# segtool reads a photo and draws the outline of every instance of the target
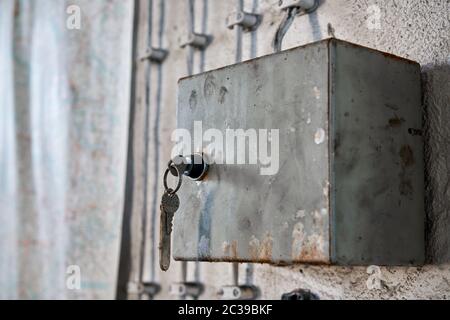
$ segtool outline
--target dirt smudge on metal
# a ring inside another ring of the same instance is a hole
[[[208,98],[214,95],[216,91],[215,77],[213,75],[209,74],[206,78],[204,84],[204,94],[205,98]]]
[[[226,87],[222,86],[220,89],[218,101],[220,104],[224,104],[226,100],[226,96],[228,93],[228,89]]]
[[[411,173],[408,174],[408,167],[413,166],[415,162],[414,157],[413,151],[409,145],[403,145],[400,149],[399,154],[401,161],[401,171],[399,175],[399,184],[398,189],[400,194],[409,198],[412,199],[414,191],[413,185],[410,176]]]
[[[196,90],[192,90],[189,100],[189,105],[191,110],[195,110],[197,106],[198,96]]]

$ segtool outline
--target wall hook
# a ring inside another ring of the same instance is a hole
[[[187,37],[186,39],[182,41],[180,47],[184,48],[188,46],[201,50],[203,50],[209,45],[211,41],[211,37],[207,35],[191,32]]]
[[[318,8],[319,4],[319,0],[279,0],[279,7],[283,10],[287,10],[293,8],[298,8],[302,9],[305,13],[310,13],[314,11]]]
[[[169,52],[167,50],[159,48],[148,48],[141,57],[140,60],[143,61],[148,59],[149,60],[154,63],[162,63],[167,57]]]
[[[234,29],[234,26],[240,26],[246,31],[252,31],[256,29],[259,25],[261,18],[261,16],[256,14],[249,13],[242,11],[233,11],[226,19],[226,24],[228,29]]]

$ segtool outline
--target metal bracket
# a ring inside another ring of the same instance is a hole
[[[141,285],[140,283],[134,282],[128,282],[127,287],[127,293],[130,295],[138,295],[141,291],[140,292]]]
[[[158,284],[153,282],[146,282],[142,283],[134,282],[129,282],[127,286],[127,290],[128,294],[137,296],[140,295],[145,295],[149,298],[152,299],[160,292],[161,288],[162,287]]]
[[[228,29],[234,29],[234,26],[241,26],[243,29],[247,31],[251,31],[255,30],[258,26],[260,21],[260,16],[255,14],[248,13],[243,11],[235,11],[230,14],[226,19],[226,24]]]
[[[187,297],[194,299],[196,299],[202,294],[204,290],[204,286],[200,283],[196,282],[183,282],[181,283],[175,283],[170,285],[169,292],[171,295],[176,296],[183,299]]]
[[[184,41],[182,41],[180,47],[184,48],[188,46],[201,50],[204,50],[210,43],[210,36],[203,34],[194,33],[190,33]]]
[[[158,283],[150,282],[144,282],[143,284],[142,282],[142,287],[141,289],[143,294],[147,296],[151,299],[152,299],[161,291],[161,287]]]
[[[314,11],[318,8],[319,4],[319,0],[279,0],[278,4],[281,10],[287,10],[291,8],[298,8],[302,9],[305,13],[310,13]]]
[[[284,293],[281,298],[281,300],[320,300],[319,296],[316,294],[307,289],[297,289],[293,291],[288,293]]]
[[[219,290],[217,294],[220,300],[253,300],[257,298],[259,294],[259,291],[257,287],[248,285],[242,285],[240,286],[224,286]]]
[[[167,58],[169,52],[167,50],[159,48],[148,48],[140,59],[143,61],[148,59],[152,62],[160,64]]]

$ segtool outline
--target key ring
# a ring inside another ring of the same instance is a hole
[[[163,182],[165,190],[168,194],[175,194],[180,189],[182,182],[182,175],[181,175],[177,166],[173,165],[169,162],[169,165],[164,174]],[[172,168],[176,171],[178,179],[178,182],[176,187],[173,191],[172,189],[168,187],[167,179],[168,175],[171,171],[171,167]]]

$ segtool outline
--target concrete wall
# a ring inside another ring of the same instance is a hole
[[[374,0],[322,0],[319,8],[314,14],[297,16],[284,37],[282,50],[332,36],[418,61],[422,65],[425,119],[427,191],[427,226],[428,265],[420,268],[378,267],[365,268],[305,266],[277,267],[266,265],[240,265],[240,283],[251,282],[261,289],[261,298],[279,299],[281,294],[299,288],[309,289],[324,299],[340,299],[449,298],[450,286],[450,151],[450,43],[450,4],[448,0],[427,1],[421,0],[378,1]],[[150,1],[140,0],[138,14],[137,55],[147,47],[149,32],[153,46],[161,46],[171,52],[168,58],[161,67],[136,60],[136,102],[132,111],[131,147],[129,156],[127,201],[126,205],[122,257],[131,261],[129,265],[124,263],[121,270],[130,271],[130,281],[153,281],[161,283],[162,291],[156,298],[175,298],[168,293],[169,284],[184,279],[182,263],[174,261],[168,273],[159,272],[157,245],[159,212],[158,207],[162,189],[162,173],[171,154],[170,135],[175,126],[177,80],[183,76],[228,65],[240,60],[273,53],[272,43],[277,29],[285,13],[278,11],[277,0],[244,0],[244,9],[263,15],[263,22],[255,33],[243,33],[225,28],[225,17],[237,7],[239,1],[194,0],[194,30],[212,35],[214,40],[204,53],[196,52],[191,55],[189,50],[179,48],[180,39],[189,31],[189,1],[171,0],[153,0],[151,32],[148,31]],[[187,280],[200,280],[205,286],[205,292],[200,298],[214,298],[221,285],[232,284],[231,265],[189,262],[187,266]],[[124,292],[127,272],[122,272],[119,295]],[[242,35],[242,42],[237,41]]]

